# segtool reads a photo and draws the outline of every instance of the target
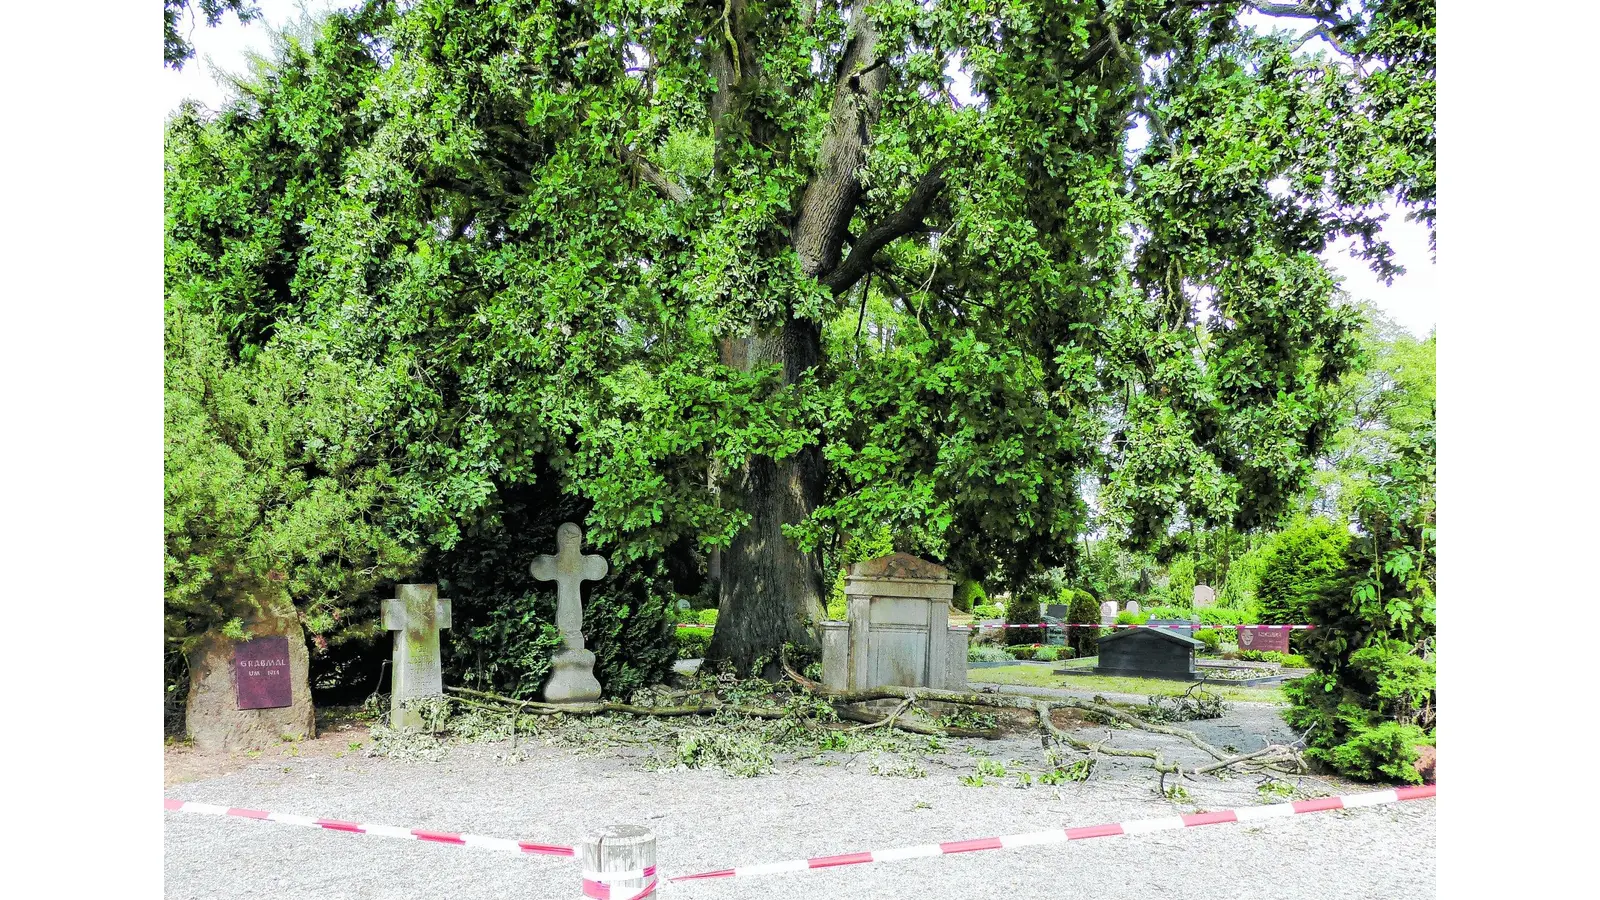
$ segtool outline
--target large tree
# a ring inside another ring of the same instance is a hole
[[[454,546],[507,488],[549,476],[585,505],[588,531],[622,564],[689,546],[717,553],[721,613],[710,655],[746,671],[823,615],[823,551],[855,536],[883,534],[999,587],[1021,588],[1045,569],[1069,563],[1088,520],[1091,483],[1102,515],[1136,539],[1162,533],[1174,516],[1247,528],[1276,514],[1301,487],[1330,428],[1330,390],[1350,363],[1357,324],[1318,253],[1347,235],[1380,272],[1393,272],[1377,209],[1390,196],[1432,215],[1432,4],[1274,5],[1231,2],[652,2],[582,4],[550,0],[421,0],[401,11],[386,2],[331,19],[313,46],[296,45],[215,123],[184,113],[201,159],[183,163],[204,198],[169,220],[169,283],[228,283],[207,295],[240,354],[289,321],[319,330],[346,353],[410,370],[410,416],[398,426],[413,493],[410,528],[440,549]],[[1303,30],[1262,33],[1240,23],[1264,12]],[[1329,36],[1351,56],[1309,54],[1306,31]]]

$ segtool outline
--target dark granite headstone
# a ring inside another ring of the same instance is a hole
[[[261,709],[289,707],[293,704],[290,675],[288,642],[285,636],[255,638],[235,645],[234,656],[236,703],[238,709]]]
[[[1061,604],[1048,604],[1045,609],[1043,620],[1045,625],[1043,643],[1050,646],[1065,646],[1067,642],[1066,636],[1068,629],[1063,626],[1068,615],[1068,607]]]
[[[1119,631],[1098,639],[1098,663],[1095,670],[1097,674],[1142,677],[1198,679],[1194,653],[1203,644],[1179,629],[1153,628],[1134,628]]]
[[[1289,629],[1280,629],[1239,628],[1238,633],[1238,646],[1240,650],[1289,652]]]

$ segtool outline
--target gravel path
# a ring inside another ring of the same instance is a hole
[[[1189,802],[1173,803],[1158,797],[1148,770],[1104,760],[1087,782],[1056,787],[964,786],[957,779],[984,758],[967,753],[969,744],[1002,761],[1040,756],[1038,740],[1019,737],[994,742],[954,742],[921,779],[871,775],[867,757],[779,763],[777,775],[737,779],[713,770],[646,771],[623,751],[585,752],[536,744],[521,761],[505,761],[503,744],[458,745],[438,764],[365,757],[292,759],[256,763],[234,774],[168,788],[170,797],[233,806],[572,845],[593,826],[637,822],[656,830],[662,871],[677,874],[813,856],[1261,804],[1253,779],[1191,781]],[[1012,850],[999,850],[792,874],[679,884],[664,890],[665,896],[696,900],[747,898],[1024,898],[1130,900],[1153,897],[1282,900],[1432,897],[1435,893],[1435,800]],[[195,898],[254,895],[350,900],[361,898],[577,898],[579,873],[571,859],[528,857],[219,817],[165,813],[166,897]],[[1203,726],[1237,734],[1241,750],[1263,741],[1276,711],[1238,703],[1226,718]],[[1175,738],[1118,730],[1114,744],[1157,747],[1183,758],[1186,744]],[[1339,793],[1368,789],[1321,779],[1303,779],[1307,791]]]

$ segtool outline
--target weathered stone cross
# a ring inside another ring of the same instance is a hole
[[[557,534],[558,554],[542,555],[534,560],[530,568],[533,577],[541,581],[555,581],[557,586],[557,625],[563,637],[563,650],[554,656],[552,676],[544,691],[546,702],[587,702],[600,698],[600,687],[593,674],[594,654],[585,649],[582,631],[583,618],[580,587],[583,580],[596,581],[606,576],[610,568],[602,556],[581,554],[582,531],[575,523],[561,524]]]
[[[391,728],[416,731],[423,727],[422,717],[414,710],[402,708],[406,701],[443,695],[439,631],[451,627],[451,600],[438,598],[437,584],[402,584],[398,586],[398,598],[383,601],[382,620],[386,630],[401,632],[395,636],[391,680]]]

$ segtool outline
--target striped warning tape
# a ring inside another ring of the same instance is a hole
[[[656,866],[651,866],[644,869],[627,872],[600,873],[584,871],[582,881],[582,892],[584,896],[598,900],[613,900],[611,887],[605,882],[650,878],[652,879],[637,893],[630,896],[626,900],[641,900],[653,893],[661,883],[659,878],[651,878],[656,873]]]
[[[1221,811],[1074,828],[1069,828],[846,854],[737,867],[665,878],[667,884],[687,881],[764,875],[986,850],[1005,849],[1119,835],[1130,835],[1205,825],[1260,820],[1328,810],[1357,808],[1434,797],[1437,787],[1433,784],[1348,795]]]
[[[379,824],[363,823],[230,807],[163,798],[164,810],[219,816],[230,816],[346,832],[453,845],[467,846],[523,854],[573,857],[575,848],[469,834],[403,828]]]
[[[1060,623],[1046,624],[1041,623],[950,625],[952,630],[1061,628],[1087,628],[1124,629],[1143,628],[1239,630],[1313,630],[1318,626],[1307,624],[1275,625],[1265,624],[1211,624],[1190,622],[1185,623],[1137,624],[1109,624]],[[691,623],[677,623],[676,628],[713,628],[716,626]]]

